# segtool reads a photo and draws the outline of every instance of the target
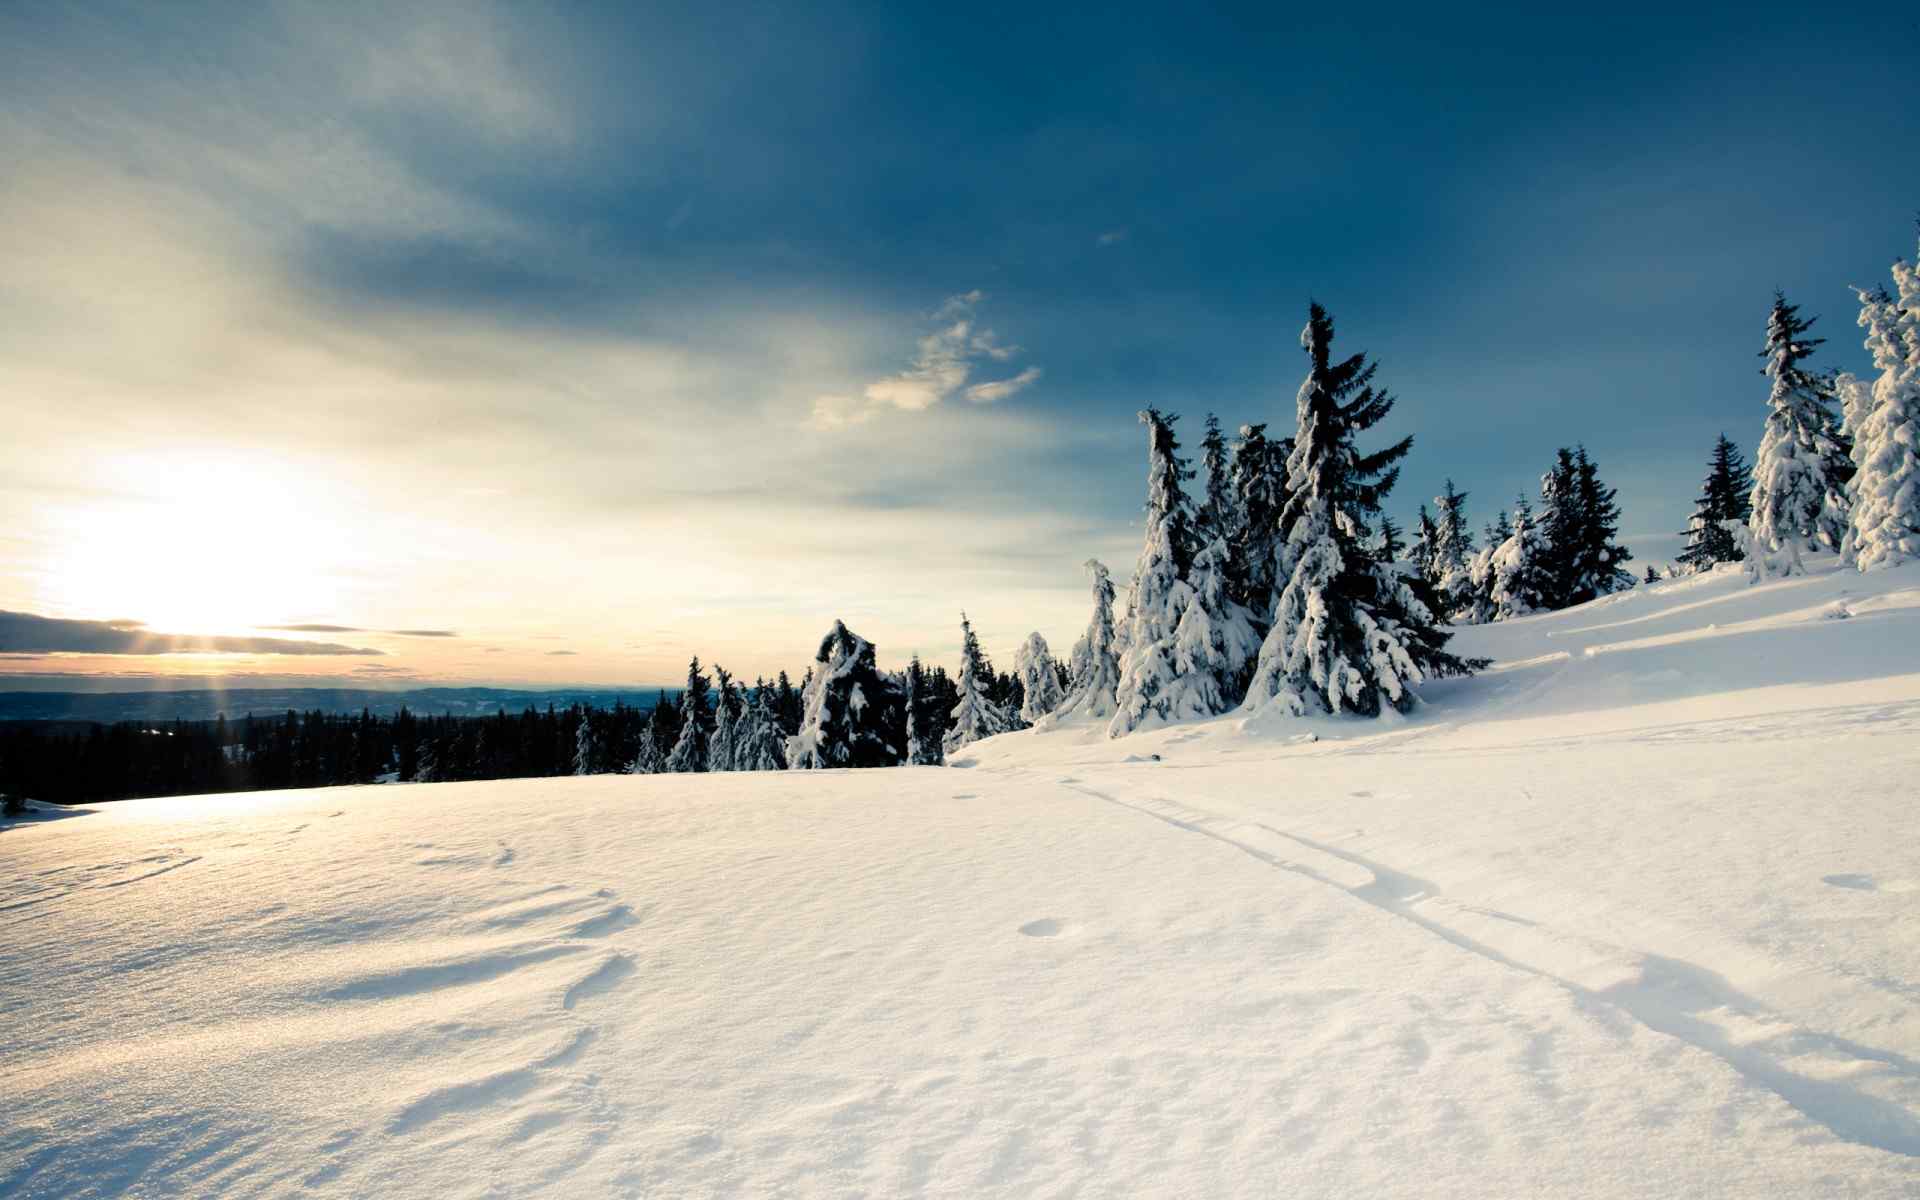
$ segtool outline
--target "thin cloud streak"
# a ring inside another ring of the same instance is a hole
[[[133,655],[222,654],[347,656],[383,656],[382,650],[331,643],[272,638],[157,633],[125,623],[51,618],[28,613],[0,610],[0,650],[12,653]]]

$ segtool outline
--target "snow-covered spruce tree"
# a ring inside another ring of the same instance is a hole
[[[1244,691],[1246,669],[1256,644],[1245,610],[1226,593],[1226,543],[1216,538],[1201,542],[1183,485],[1190,473],[1179,458],[1172,417],[1149,408],[1138,415],[1148,431],[1148,490],[1143,548],[1135,569],[1132,614],[1120,663],[1115,713],[1108,726],[1109,736],[1119,737],[1145,725],[1210,716],[1229,710]]]
[[[1336,364],[1329,359],[1334,322],[1314,303],[1301,341],[1311,363],[1298,397],[1299,422],[1289,466],[1289,499],[1283,518],[1290,569],[1245,702],[1246,710],[1278,709],[1296,715],[1319,712],[1377,715],[1385,705],[1405,712],[1418,701],[1413,688],[1430,677],[1469,673],[1477,664],[1445,652],[1446,632],[1397,572],[1376,562],[1366,551],[1367,525],[1398,476],[1394,464],[1409,451],[1411,438],[1369,455],[1359,454],[1354,439],[1389,414],[1393,398],[1371,386],[1374,367],[1360,354]]]
[[[1450,622],[1459,625],[1485,624],[1495,620],[1495,608],[1492,597],[1493,581],[1493,557],[1498,545],[1489,538],[1487,544],[1475,550],[1469,559],[1464,585],[1452,593]]]
[[[1604,484],[1584,446],[1577,446],[1575,452],[1576,488],[1583,520],[1582,539],[1574,551],[1574,603],[1628,589],[1634,585],[1633,576],[1620,565],[1632,559],[1632,553],[1617,541],[1620,515],[1616,500],[1617,490]]]
[[[937,714],[939,702],[930,676],[916,654],[911,660],[905,676],[906,685],[905,698],[907,729],[907,764],[912,765],[942,765],[944,761],[942,739],[946,725]]]
[[[1070,690],[1055,711],[1055,720],[1075,716],[1104,720],[1109,719],[1115,711],[1119,664],[1115,648],[1115,627],[1113,609],[1115,591],[1108,568],[1096,559],[1090,559],[1084,564],[1092,577],[1094,606],[1086,631],[1076,642],[1070,656]]]
[[[958,696],[943,741],[944,755],[949,757],[969,744],[1012,730],[1015,726],[1014,716],[992,699],[994,673],[981,648],[977,637],[963,611],[961,661],[957,682]]]
[[[1734,443],[1721,433],[1715,444],[1701,492],[1685,533],[1689,541],[1676,561],[1690,572],[1704,571],[1719,563],[1740,561],[1744,556],[1724,525],[1728,521],[1747,521],[1750,515],[1752,488],[1751,472]]]
[[[1419,510],[1410,555],[1412,564],[1418,574],[1435,596],[1439,595],[1440,574],[1437,547],[1439,536],[1438,526],[1424,503]]]
[[[1883,289],[1859,293],[1862,305],[1859,324],[1868,331],[1865,344],[1881,374],[1872,383],[1870,403],[1854,431],[1856,471],[1847,543],[1848,554],[1862,571],[1892,567],[1920,557],[1920,271],[1903,261],[1892,267],[1899,289],[1898,303]]]
[[[1029,724],[1037,722],[1060,706],[1064,698],[1055,661],[1044,637],[1035,630],[1016,652],[1015,671],[1023,685],[1023,699],[1020,717]]]
[[[776,696],[763,681],[756,686],[751,697],[745,698],[739,732],[735,742],[734,769],[745,771],[763,771],[784,770],[787,765],[785,754],[785,735],[780,726]]]
[[[1541,533],[1528,502],[1522,496],[1517,501],[1511,525],[1512,530],[1491,555],[1490,619],[1497,621],[1545,610],[1552,585],[1545,568]]]
[[[1544,544],[1543,562],[1550,583],[1549,608],[1565,608],[1632,587],[1634,578],[1619,565],[1630,559],[1632,554],[1616,542],[1619,515],[1614,490],[1601,483],[1595,466],[1583,446],[1558,450],[1554,466],[1542,478],[1543,510],[1539,520]]]
[[[714,726],[709,745],[707,767],[710,772],[734,771],[738,740],[742,731],[740,721],[741,713],[740,698],[731,676],[725,669],[715,665],[715,681]]]
[[[663,772],[667,755],[661,749],[653,727],[658,709],[641,726],[635,756],[628,767],[628,774],[653,774]]]
[[[1202,447],[1201,469],[1204,487],[1202,501],[1196,517],[1196,525],[1201,537],[1231,540],[1238,522],[1237,503],[1227,445],[1217,416],[1209,412],[1206,418]]]
[[[1286,460],[1291,451],[1291,438],[1275,442],[1267,439],[1265,423],[1240,426],[1233,462],[1234,515],[1237,523],[1229,538],[1229,560],[1233,567],[1229,580],[1231,598],[1246,608],[1258,629],[1263,633],[1276,596],[1276,558],[1279,548],[1279,516],[1286,499]]]
[[[1452,479],[1447,479],[1443,493],[1433,499],[1438,509],[1433,547],[1433,583],[1447,608],[1448,618],[1472,608],[1474,595],[1471,578],[1471,567],[1474,551],[1474,540],[1466,518],[1465,505],[1468,493],[1456,491]]]
[[[1230,598],[1227,543],[1217,538],[1200,547],[1190,567],[1187,583],[1191,594],[1174,634],[1174,668],[1194,697],[1193,706],[1206,716],[1230,711],[1244,698],[1247,682],[1262,641],[1246,609]]]
[[[1844,486],[1853,465],[1831,408],[1832,382],[1801,365],[1825,339],[1806,337],[1816,319],[1801,320],[1796,307],[1777,291],[1768,324],[1764,374],[1771,380],[1767,423],[1754,468],[1751,524],[1763,575],[1804,574],[1803,552],[1820,544],[1839,549],[1849,524],[1849,503]]]
[[[577,731],[572,766],[572,773],[577,776],[589,775],[595,772],[595,761],[598,756],[596,739],[592,721],[592,710],[588,709],[582,712]]]
[[[700,669],[699,659],[695,656],[690,663],[687,682],[679,707],[681,719],[678,737],[666,761],[665,770],[674,773],[694,773],[707,771],[709,750],[714,717],[707,703],[709,681]]]
[[[876,669],[874,646],[836,621],[821,644],[804,690],[800,732],[787,741],[786,758],[790,769],[866,768],[896,766],[904,759],[904,746],[895,742],[890,731],[905,725],[899,710],[902,699],[898,691]]]

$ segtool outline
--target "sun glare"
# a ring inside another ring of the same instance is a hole
[[[161,632],[242,634],[255,625],[336,610],[339,586],[332,569],[347,542],[336,505],[323,482],[283,459],[195,453],[120,459],[103,464],[98,477],[102,497],[51,513],[59,543],[45,580],[52,609],[64,615],[101,619],[136,619]]]

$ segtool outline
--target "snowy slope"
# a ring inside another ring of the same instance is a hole
[[[1483,678],[1431,687],[1427,709],[1391,724],[1214,721],[1106,741],[1085,728],[1011,735],[970,747],[966,769],[584,779],[355,789],[136,802],[30,819],[0,834],[0,1195],[680,1196],[719,1195],[1879,1196],[1920,1194],[1920,847],[1911,835],[1920,755],[1920,569],[1748,586],[1735,574],[1665,584],[1566,612],[1461,633],[1457,645],[1503,661]]]

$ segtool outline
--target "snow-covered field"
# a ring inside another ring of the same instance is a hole
[[[1455,645],[1502,661],[1483,678],[1433,687],[1418,718],[1384,723],[1213,722],[1107,741],[1084,729],[1011,735],[974,748],[963,769],[582,779],[335,790],[135,802],[25,821],[0,836],[0,1195],[680,1196],[684,1195],[1920,1196],[1920,568],[1866,576],[1830,573],[1750,589],[1737,573],[1659,585],[1563,613],[1462,632]]]

